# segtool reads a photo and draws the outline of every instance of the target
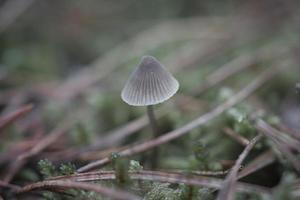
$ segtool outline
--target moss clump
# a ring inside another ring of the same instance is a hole
[[[40,160],[38,163],[38,167],[40,171],[40,173],[44,176],[42,177],[47,178],[58,175],[58,173],[54,165],[49,160],[45,159],[46,160]]]
[[[147,193],[143,199],[146,200],[181,200],[180,195],[180,191],[178,190],[173,189],[169,187],[169,184],[153,184],[153,188]]]

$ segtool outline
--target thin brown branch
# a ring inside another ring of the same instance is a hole
[[[225,80],[234,75],[239,73],[248,68],[252,66],[256,63],[262,60],[268,59],[273,56],[274,57],[288,52],[289,48],[288,47],[278,48],[282,44],[277,44],[271,48],[269,47],[265,47],[260,49],[255,53],[251,55],[252,54],[243,54],[235,58],[229,62],[220,67],[216,70],[213,73],[209,74],[200,86],[200,87],[193,89],[191,93],[193,96],[197,96],[206,91],[206,90],[215,86],[219,83]],[[269,53],[272,52],[271,54]]]
[[[4,178],[3,177],[4,182],[9,183],[21,168],[25,165],[27,161],[23,160],[17,160],[11,163],[10,164],[7,168],[8,170],[8,172],[6,172]]]
[[[0,180],[0,189],[1,187],[4,188],[8,188],[13,190],[17,190],[21,188],[20,187],[16,185],[7,183],[7,182]]]
[[[276,68],[269,69],[264,72],[248,85],[239,92],[233,96],[228,100],[211,111],[201,116],[182,127],[167,133],[155,139],[139,144],[118,153],[121,156],[129,156],[146,151],[155,147],[161,145],[177,138],[188,133],[192,130],[196,128],[205,124],[211,120],[217,117],[225,111],[240,102],[246,98],[250,95],[276,74],[280,69],[275,67]],[[106,158],[93,162],[89,164],[78,169],[78,172],[82,172],[90,170],[103,165],[110,162],[110,160],[107,156]],[[280,68],[287,67],[286,65],[281,65]]]
[[[236,186],[235,188],[236,183],[238,170],[239,170],[241,165],[244,160],[256,143],[261,137],[261,135],[258,135],[250,141],[250,142],[239,156],[234,166],[226,178],[223,185],[222,189],[219,191],[217,199],[220,200],[230,200],[234,199],[234,197]]]
[[[176,183],[181,183],[189,185],[201,186],[220,189],[222,186],[222,179],[215,178],[209,177],[203,177],[191,178],[184,176],[180,174],[164,173],[158,172],[160,173],[142,173],[136,172],[136,175],[132,174],[132,179],[147,180],[163,182]],[[269,194],[270,190],[267,188],[262,187],[250,184],[238,182],[240,183],[237,186],[237,190],[243,192],[261,192],[265,194]]]
[[[0,134],[3,130],[3,129],[14,122],[18,119],[23,117],[25,115],[29,113],[33,109],[33,105],[31,104],[22,107],[15,111],[4,116],[0,117]]]
[[[267,124],[265,121],[261,120],[259,122],[261,126],[267,127],[270,131],[268,131],[268,135],[273,138],[277,141],[287,146],[292,149],[297,150],[299,153],[300,151],[300,141],[291,137],[287,134],[276,129]]]
[[[84,148],[83,151],[96,149],[108,147],[118,143],[123,139],[127,137],[141,129],[148,125],[149,121],[146,115],[143,116],[132,121],[114,130],[108,132],[103,135],[107,135],[106,137],[102,137],[98,139],[95,140],[88,148]],[[162,109],[161,109],[156,112],[156,117],[159,118],[167,114],[166,110]]]
[[[275,128],[277,128],[281,131],[286,133],[293,138],[299,141],[300,141],[300,132],[296,130],[292,129],[288,127],[284,124],[280,124]]]
[[[51,188],[56,189],[78,189],[92,191],[96,192],[110,198],[118,200],[134,200],[141,199],[141,198],[135,195],[128,193],[128,192],[117,189],[111,189],[97,184],[84,183],[68,181],[54,180],[50,180],[52,181],[44,181],[35,183],[25,186],[22,188],[16,191],[16,193],[20,194],[21,193],[26,193],[35,190],[47,189]]]
[[[68,127],[67,125],[63,125],[62,127],[59,127],[55,129],[44,138],[31,149],[27,152],[24,153],[17,157],[17,160],[22,160],[26,159],[30,157],[32,157],[38,154],[50,145],[54,143],[56,141],[67,131]]]
[[[279,132],[264,121],[262,119],[258,119],[256,123],[256,125],[257,129],[261,131],[264,135],[272,141],[273,141],[276,146],[281,152],[291,163],[295,169],[299,172],[300,172],[300,163],[299,159],[295,156],[293,154],[288,145],[284,142],[279,140],[275,133]]]
[[[160,171],[154,171],[143,170],[139,171],[129,171],[130,178],[133,180],[142,180],[171,183],[184,184],[196,186],[202,186],[212,188],[220,189],[222,186],[223,180],[218,178],[206,177],[190,174],[191,175],[184,175],[181,173],[176,172]],[[50,180],[66,180],[82,182],[93,181],[110,180],[114,180],[116,177],[114,171],[92,171],[94,172],[81,173],[73,175],[68,176],[54,177]],[[264,187],[246,183],[237,182],[237,190],[241,192],[251,193],[252,192],[262,193],[270,196],[270,189]]]
[[[247,176],[268,165],[274,162],[276,158],[275,157],[275,156],[271,150],[269,150],[261,154],[247,165],[242,170],[238,175],[238,179],[240,179]]]
[[[9,0],[11,1],[6,1],[4,5],[0,8],[0,34],[4,31],[12,24],[16,21],[18,17],[28,9],[35,1],[36,0],[25,0],[27,1],[19,0]]]
[[[196,170],[198,171],[190,170],[191,171],[183,170],[168,170],[167,172],[177,173],[181,173],[181,174],[185,173],[194,175],[203,176],[219,176],[226,175],[229,171],[230,170],[218,171],[200,171]],[[164,170],[159,170],[162,171],[166,171]]]
[[[217,70],[210,74],[200,86],[200,88],[195,88],[192,92],[192,94],[196,96],[200,94],[210,88],[225,80],[233,75],[238,73],[254,64],[256,62],[257,62],[256,56],[252,55],[245,54],[238,57],[227,63],[221,67],[220,66]]]
[[[249,140],[246,138],[240,135],[230,128],[228,127],[224,127],[223,130],[224,133],[234,139],[235,141],[244,146],[247,146],[249,144]]]
[[[54,152],[46,152],[39,154],[38,158],[40,158],[41,159],[46,157],[47,158],[50,160],[55,162],[60,160],[71,161],[75,159],[75,160],[84,161],[91,161],[96,159],[100,157],[103,157],[110,156],[112,153],[124,150],[125,149],[129,147],[127,146],[121,146],[123,147],[119,147],[107,148],[103,150],[88,150],[84,149],[83,148],[84,152],[81,150],[77,150],[76,148],[72,148],[65,150]]]
[[[4,179],[5,182],[10,182],[19,170],[27,163],[28,159],[34,156],[35,156],[59,139],[66,131],[67,129],[67,125],[63,125],[62,127],[59,127],[54,130],[50,133],[44,138],[40,141],[28,151],[23,153],[17,157],[16,161],[11,163],[8,168],[9,170]]]

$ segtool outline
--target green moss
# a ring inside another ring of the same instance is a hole
[[[153,184],[153,188],[145,195],[143,199],[146,200],[181,200],[180,195],[180,191],[178,190],[173,189],[169,187],[169,184]]]
[[[67,164],[61,164],[61,166],[59,168],[60,174],[63,175],[70,175],[75,173],[76,171],[76,166],[74,164],[70,163],[65,163]]]
[[[48,160],[46,159],[44,160],[40,160],[38,163],[38,167],[40,171],[40,173],[44,176],[42,177],[47,178],[58,175],[58,173],[55,166]]]

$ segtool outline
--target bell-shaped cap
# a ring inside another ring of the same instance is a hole
[[[158,60],[151,56],[143,56],[141,62],[133,72],[124,87],[122,91],[121,96],[124,101],[130,105],[137,106],[141,106],[154,105],[162,102],[168,99],[174,95],[177,91],[179,87],[178,81],[173,77],[171,73],[167,71],[164,67]]]

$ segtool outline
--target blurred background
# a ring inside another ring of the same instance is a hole
[[[241,62],[245,65],[263,63],[262,68],[268,67],[284,58],[290,62],[299,62],[299,40],[300,18],[299,10],[300,6],[298,0],[228,0],[224,1],[196,0],[181,0],[145,1],[141,0],[111,1],[88,0],[84,1],[8,0],[0,0],[0,7],[0,107],[4,109],[8,100],[16,105],[26,102],[33,102],[36,106],[47,101],[52,109],[60,106],[52,104],[60,104],[64,109],[66,104],[72,106],[83,101],[75,98],[85,93],[85,98],[94,103],[100,99],[109,97],[118,98],[116,103],[122,104],[119,98],[119,94],[130,72],[137,64],[141,56],[149,54],[158,58],[181,82],[181,92],[186,92],[194,89],[209,73],[242,55],[256,58],[245,58],[237,63]],[[296,79],[298,74],[293,71],[289,74]],[[248,75],[248,79],[254,78]]]
[[[197,42],[203,49],[212,48],[222,41],[222,46],[228,51],[237,50],[246,45],[259,45],[273,39],[277,40],[290,39],[293,45],[299,38],[299,2],[295,0],[258,0],[240,1],[236,0],[214,1],[181,0],[145,1],[128,0],[124,1],[100,1],[96,0],[78,1],[63,1],[27,0],[23,1],[13,0],[6,1],[2,0],[0,14],[1,52],[1,71],[2,77],[6,74],[12,80],[7,84],[28,84],[32,82],[66,78],[80,69],[85,68],[90,68],[91,63],[119,47],[125,42],[128,42],[127,50],[124,45],[124,51],[132,57],[138,57],[142,54],[154,54],[161,58],[172,51],[188,42]],[[116,62],[126,62],[129,58],[122,54],[122,57],[115,57]],[[99,68],[109,68],[109,66],[99,66]]]
[[[214,160],[199,168],[209,170],[227,169],[231,160],[235,160],[243,147],[228,139],[220,141],[219,134],[223,127],[229,127],[249,138],[256,135],[240,124],[236,125],[231,121],[238,117],[250,114],[256,110],[263,110],[272,122],[279,122],[289,129],[300,131],[300,113],[299,98],[295,91],[295,84],[300,81],[300,11],[300,1],[296,0],[124,0],[82,0],[0,0],[0,113],[2,117],[25,105],[32,104],[34,109],[23,119],[19,120],[3,132],[0,143],[0,162],[1,166],[0,175],[4,176],[14,162],[12,158],[31,148],[38,141],[61,124],[72,124],[67,134],[52,147],[36,156],[14,175],[8,178],[17,182],[35,181],[40,179],[40,174],[36,169],[36,163],[41,159],[47,158],[55,163],[71,161],[77,166],[100,158],[114,151],[116,146],[151,138],[145,120],[131,134],[116,134],[117,128],[145,114],[145,109],[131,107],[122,102],[120,94],[126,80],[143,55],[153,55],[171,71],[180,83],[180,89],[176,97],[162,105],[157,106],[160,127],[164,132],[178,128],[227,99],[268,68],[286,66],[279,76],[272,80],[251,99],[250,103],[230,112],[213,127],[206,127],[171,143],[164,147],[161,154],[166,157],[159,165],[163,168],[181,168],[198,169],[190,142],[199,139],[208,147],[217,146],[208,157]],[[277,185],[285,169],[280,161],[276,161],[269,169],[249,179],[248,181],[270,186]],[[262,146],[257,153],[261,152],[268,144]],[[164,109],[172,112],[168,115],[164,114]],[[178,149],[178,144],[185,148]],[[103,153],[104,148],[110,149]],[[268,182],[262,181],[266,177]]]

